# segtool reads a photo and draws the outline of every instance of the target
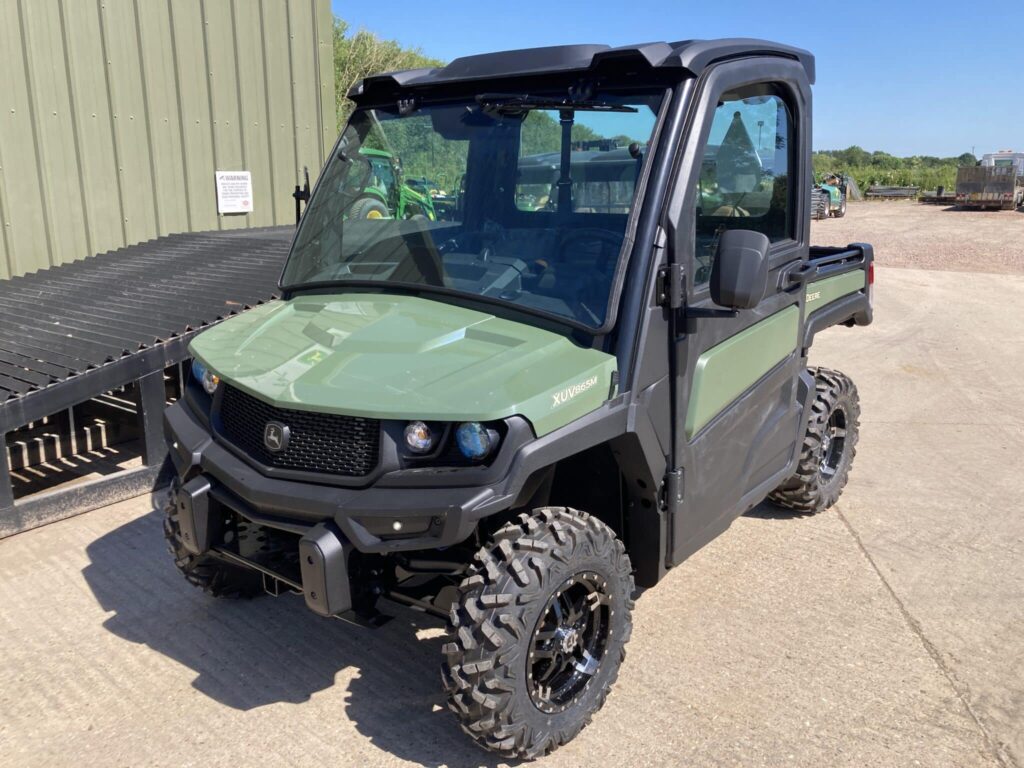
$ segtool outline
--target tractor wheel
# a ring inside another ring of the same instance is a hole
[[[813,220],[823,220],[829,217],[829,197],[827,193],[822,191],[817,191],[812,199],[812,208],[811,212]]]
[[[374,197],[364,197],[357,200],[349,209],[349,218],[360,220],[368,219],[373,220],[388,218],[390,217],[390,213],[386,205],[381,201]]]
[[[451,612],[451,641],[445,645],[442,675],[451,710],[456,714],[464,731],[483,747],[512,759],[530,759],[546,754],[571,740],[602,706],[619,671],[631,630],[633,580],[630,562],[622,543],[605,524],[585,513],[567,508],[541,508],[498,530],[489,545],[480,550],[469,576],[462,582]]]
[[[859,397],[854,383],[844,374],[824,368],[813,370],[816,387],[816,395],[802,445],[800,459],[796,473],[770,494],[768,499],[776,504],[802,513],[815,514],[831,507],[838,499],[846,483],[855,454],[859,433]]]
[[[185,548],[181,540],[180,528],[178,522],[178,510],[173,491],[176,485],[172,483],[171,490],[166,495],[164,510],[164,534],[175,565],[189,583],[214,597],[235,598],[251,598],[260,595],[263,591],[261,575],[257,572],[229,564],[210,555],[194,555]]]
[[[838,209],[832,211],[832,216],[836,218],[841,218],[845,216],[847,209],[847,197],[845,192],[842,192],[840,198],[840,204]]]

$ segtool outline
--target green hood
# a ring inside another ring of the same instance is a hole
[[[259,398],[280,407],[380,418],[439,420],[494,420],[518,414],[528,419],[540,436],[593,410],[609,397],[615,360],[605,353],[577,346],[561,335],[473,310],[412,296],[365,294],[307,296],[260,306],[198,335],[191,344],[192,354],[225,380]]]

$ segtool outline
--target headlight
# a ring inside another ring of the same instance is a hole
[[[427,453],[434,447],[435,441],[435,436],[429,426],[421,421],[411,421],[405,428],[404,433],[405,441],[409,449],[415,453]]]
[[[199,382],[207,393],[212,396],[215,392],[220,381],[219,377],[197,360],[193,360],[192,367],[192,376]]]
[[[460,451],[466,458],[476,461],[486,458],[493,450],[499,439],[498,433],[494,429],[489,429],[479,422],[467,422],[459,425],[455,433],[456,442]]]

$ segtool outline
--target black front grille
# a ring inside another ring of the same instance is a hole
[[[220,401],[219,418],[221,434],[262,465],[282,469],[356,477],[368,475],[378,464],[380,437],[380,421],[374,419],[279,408],[272,406],[229,385],[225,385]],[[279,453],[268,450],[263,440],[267,422],[276,422],[288,427],[290,433],[287,448]]]

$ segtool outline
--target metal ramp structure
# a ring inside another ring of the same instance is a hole
[[[0,437],[0,538],[153,489],[165,451],[161,412],[180,392],[189,341],[198,332],[223,319],[276,298],[278,280],[294,229],[280,227],[173,235],[0,282]]]

